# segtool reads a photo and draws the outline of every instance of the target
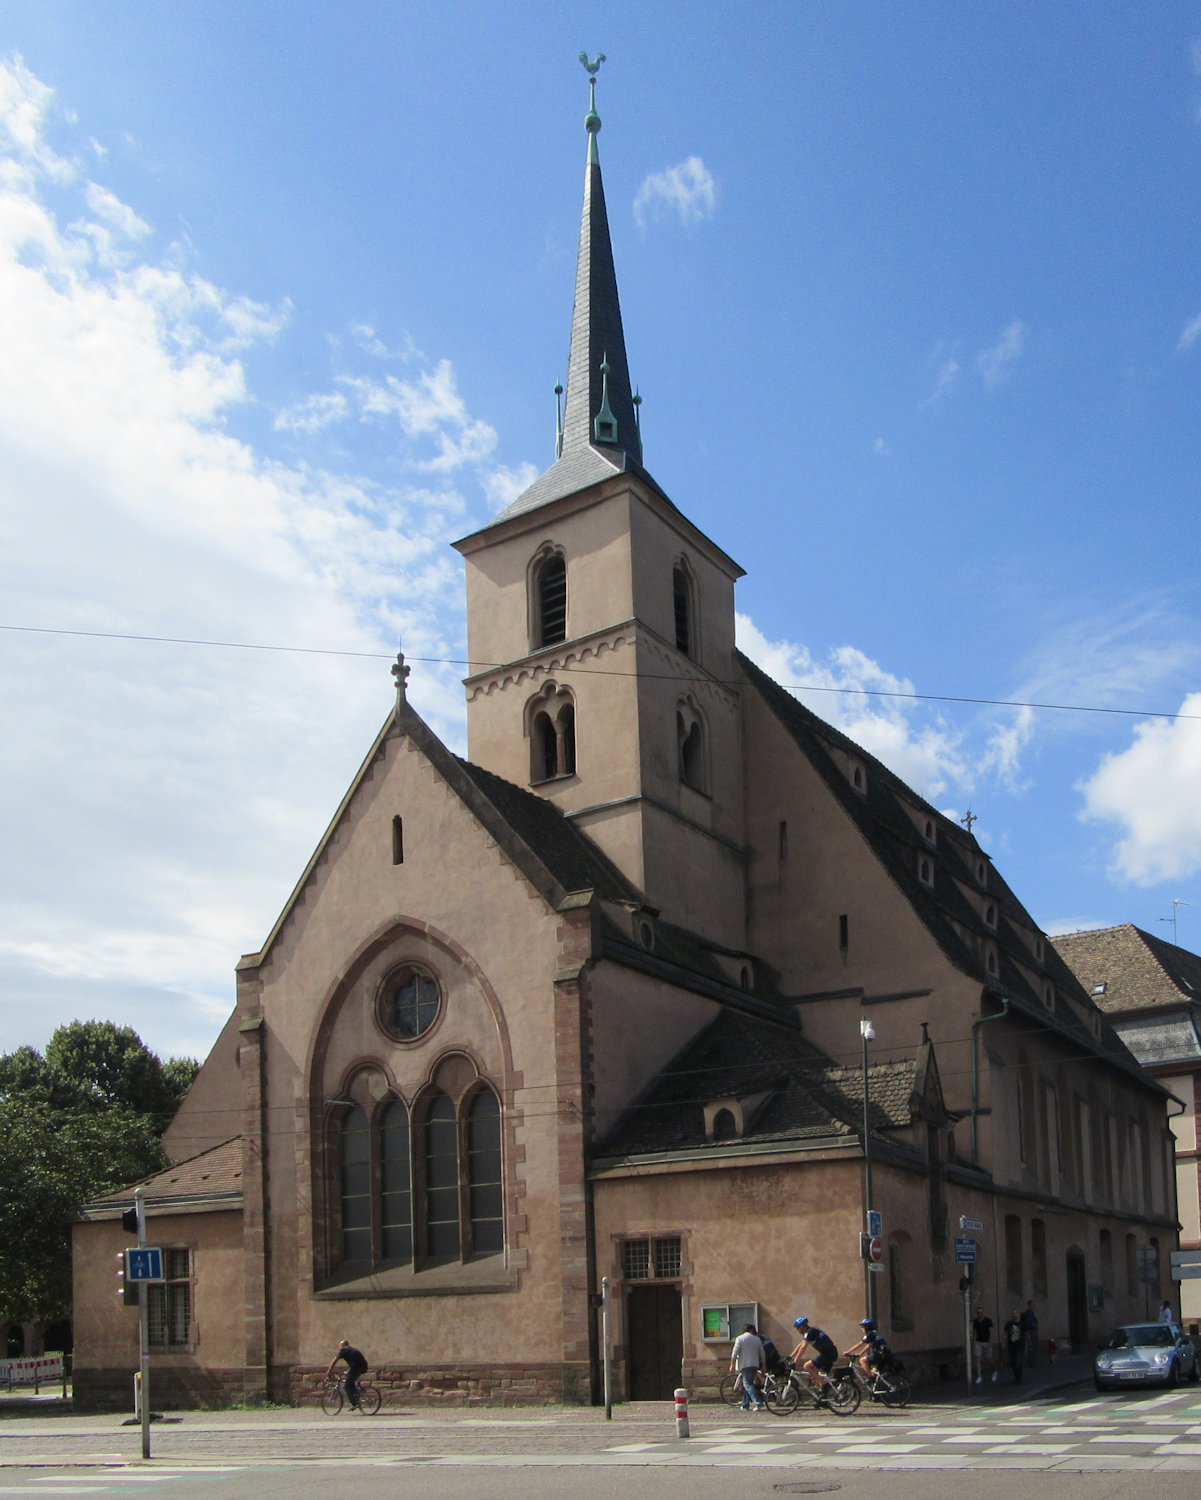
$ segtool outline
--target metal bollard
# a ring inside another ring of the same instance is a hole
[[[688,1414],[688,1393],[686,1389],[680,1388],[674,1391],[676,1430],[677,1438],[686,1438],[690,1437]]]

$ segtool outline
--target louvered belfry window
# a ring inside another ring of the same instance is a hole
[[[558,555],[552,555],[542,565],[538,574],[537,594],[539,618],[538,645],[544,647],[562,642],[566,636],[566,568],[564,559]]]

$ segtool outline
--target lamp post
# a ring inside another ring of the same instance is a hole
[[[863,1224],[865,1235],[870,1236],[872,1228],[871,1215],[873,1194],[870,1138],[868,1044],[876,1036],[870,1020],[862,1017],[860,1024],[862,1043],[862,1093],[863,1127],[862,1131],[864,1167],[863,1190]],[[877,1314],[877,1300],[874,1269],[870,1254],[864,1253],[865,1298],[866,1316],[875,1319]],[[869,1243],[865,1240],[865,1252]]]

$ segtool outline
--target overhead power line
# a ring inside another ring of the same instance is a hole
[[[1201,715],[1149,709],[991,698],[980,696],[923,693],[893,689],[853,687],[811,683],[779,684],[789,691],[902,700],[1129,717],[1201,722]],[[8,632],[169,645],[390,661],[394,659],[389,653],[194,638],[164,637],[140,634],[1,624],[0,629]],[[711,676],[690,679],[683,673],[630,673],[618,669],[587,666],[564,666],[555,668],[559,676],[570,673],[597,675],[638,676],[644,680],[713,681]],[[472,672],[503,669],[513,663],[471,661],[463,658],[405,656],[406,662],[470,668]]]

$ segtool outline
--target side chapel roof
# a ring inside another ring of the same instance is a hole
[[[236,1136],[126,1187],[83,1205],[79,1217],[87,1220],[113,1218],[134,1205],[133,1188],[143,1186],[148,1211],[168,1212],[173,1209],[191,1212],[203,1207],[235,1209],[242,1206],[242,1137]]]
[[[705,1128],[705,1105],[726,1098],[740,1098],[748,1112],[741,1136],[720,1146],[813,1145],[834,1136],[857,1137],[862,1128],[862,1070],[839,1064],[809,1042],[799,1031],[725,1009],[666,1066],[593,1154],[597,1161],[714,1148]],[[869,1065],[870,1124],[873,1133],[908,1128],[917,1104],[919,1057]]]

